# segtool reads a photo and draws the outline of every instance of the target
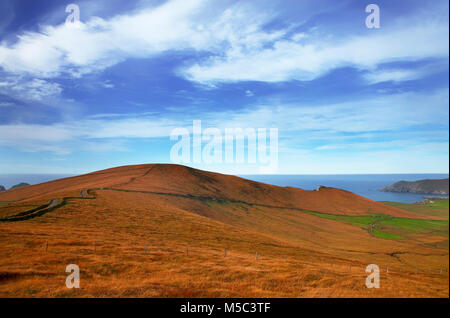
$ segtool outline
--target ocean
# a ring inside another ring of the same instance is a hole
[[[315,190],[319,185],[339,188],[347,190],[376,201],[392,201],[406,203],[410,203],[423,200],[426,195],[416,194],[382,192],[378,189],[401,180],[410,181],[414,181],[424,179],[435,179],[448,178],[449,174],[368,174],[366,175],[241,175],[241,177],[265,183],[281,186],[288,186],[301,188],[307,190]],[[40,174],[0,174],[0,184],[8,188],[21,182],[26,182],[30,184],[35,184],[70,176],[72,175]]]
[[[428,195],[405,193],[382,192],[380,189],[385,186],[390,185],[398,181],[413,181],[425,179],[439,179],[448,178],[449,174],[367,174],[365,175],[360,174],[356,175],[246,175],[241,177],[265,183],[281,186],[288,186],[300,188],[307,190],[315,190],[319,185],[338,188],[350,191],[357,194],[376,201],[392,201],[406,203],[410,203],[423,200]]]
[[[54,180],[66,177],[74,176],[73,175],[59,174],[0,174],[0,185],[6,186],[4,187],[8,189],[12,186],[24,182],[30,184],[36,184]]]

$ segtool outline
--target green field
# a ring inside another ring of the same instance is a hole
[[[309,213],[316,216],[329,219],[343,222],[352,225],[358,226],[365,229],[369,229],[369,225],[374,222],[381,219],[383,215],[358,216],[348,216],[329,214],[317,212],[308,211],[308,213]]]
[[[432,200],[432,203],[422,204],[408,204],[395,202],[383,201],[381,203],[395,207],[401,209],[420,214],[440,217],[448,219],[449,215],[449,200]]]
[[[316,216],[342,222],[359,227],[363,229],[368,230],[371,235],[381,238],[386,239],[400,240],[412,234],[432,234],[448,236],[449,230],[448,226],[449,224],[448,220],[426,220],[395,217],[382,214],[373,214],[365,216],[350,216],[338,215],[307,211],[309,213]],[[443,216],[445,212],[446,218],[448,219],[448,200],[438,200],[443,202],[434,202],[428,205],[418,206],[414,204],[408,204],[389,202],[390,205],[420,214],[436,215]]]
[[[404,237],[397,234],[396,234],[374,230],[372,234],[377,237],[386,239],[399,240],[404,238]]]

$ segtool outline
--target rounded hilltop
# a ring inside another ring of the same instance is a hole
[[[174,200],[175,196],[193,197],[205,200],[214,200],[222,202],[241,202],[250,205],[254,204],[314,211],[339,215],[366,215],[376,213],[381,213],[395,216],[406,217],[411,216],[409,212],[385,205],[371,200],[345,190],[321,186],[319,190],[307,190],[291,187],[282,187],[258,182],[235,176],[206,171],[176,164],[142,164],[140,165],[130,165],[110,168],[81,175],[14,189],[0,193],[0,201],[7,201],[36,199],[44,197],[53,198],[75,193],[85,189],[100,190],[106,190],[111,189],[134,192],[172,195]]]

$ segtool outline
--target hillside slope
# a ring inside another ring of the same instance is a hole
[[[327,188],[314,191],[272,186],[232,176],[202,171],[181,166],[156,164],[113,168],[84,175],[6,191],[0,195],[0,297],[305,297],[448,297],[448,221],[384,205],[342,190]],[[66,264],[78,264],[83,272],[82,287],[78,290],[68,290],[64,285]],[[382,270],[382,288],[368,290],[364,285],[366,264],[378,264]],[[389,267],[389,276],[383,272]]]
[[[365,215],[381,213],[401,217],[426,218],[426,216],[420,216],[376,202],[347,191],[339,189],[322,187],[319,191],[310,191],[289,187],[281,187],[257,182],[233,176],[199,170],[179,165],[163,164],[150,164],[146,165],[127,166],[108,169],[79,176],[66,178],[26,187],[14,189],[0,193],[0,201],[24,201],[55,197],[64,193],[78,193],[81,189],[108,188],[182,195],[200,197],[213,200],[231,201],[287,208],[293,208],[342,215]]]

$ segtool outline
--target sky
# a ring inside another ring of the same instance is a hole
[[[213,128],[222,133],[228,128],[278,129],[277,166],[269,172],[284,174],[448,173],[449,161],[449,30],[448,1],[350,0],[206,1],[202,0],[136,1],[105,0],[71,2],[79,6],[80,21],[66,24],[68,2],[57,0],[0,0],[0,173],[41,173],[78,174],[116,166],[147,163],[172,163],[170,152],[178,140],[169,138],[174,129],[184,128],[192,132],[193,121],[201,121],[202,129]],[[195,168],[233,174],[260,174],[262,163],[210,163],[203,161],[184,163]],[[380,10],[380,28],[368,28],[366,5],[376,3]]]

